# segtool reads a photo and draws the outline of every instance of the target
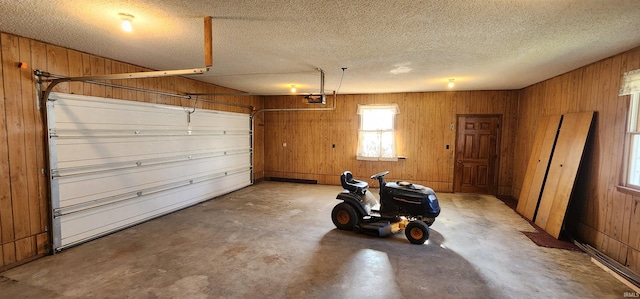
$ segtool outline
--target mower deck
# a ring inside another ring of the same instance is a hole
[[[392,221],[386,219],[375,217],[370,217],[362,220],[362,221],[356,228],[357,231],[370,235],[380,237],[384,237],[393,234],[397,233],[405,228],[409,222],[406,218],[402,217],[399,221],[390,222]]]

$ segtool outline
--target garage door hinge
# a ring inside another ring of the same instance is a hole
[[[58,137],[57,132],[55,129],[50,129],[49,132],[50,137]]]
[[[62,214],[60,210],[54,210],[53,212],[53,216],[56,217],[60,217]]]

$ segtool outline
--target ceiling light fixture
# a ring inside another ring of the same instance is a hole
[[[454,80],[456,79],[451,78],[453,79],[449,79],[448,87],[451,88],[455,87],[454,86]]]
[[[132,25],[131,23],[134,17],[133,15],[124,13],[119,13],[119,15],[122,21],[121,27],[124,31],[129,32],[133,31],[132,30]]]
[[[297,90],[295,86],[296,85],[291,85],[291,92],[294,93],[297,91]]]

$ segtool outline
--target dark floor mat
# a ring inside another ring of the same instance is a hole
[[[523,231],[522,233],[526,236],[533,242],[537,245],[542,247],[562,249],[576,251],[581,251],[574,243],[567,241],[555,239],[554,237],[543,231],[531,232],[527,232]]]
[[[581,251],[575,244],[569,241],[560,239],[556,239],[541,229],[533,222],[519,215],[524,219],[528,221],[536,230],[536,232],[530,232],[522,231],[522,233],[530,239],[534,243],[539,246],[550,248],[554,248],[577,251]],[[506,205],[515,211],[517,206],[517,201],[515,198],[508,196],[496,196],[499,200],[503,201]]]

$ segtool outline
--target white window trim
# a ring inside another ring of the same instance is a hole
[[[625,129],[625,139],[623,169],[623,185],[628,188],[634,189],[640,191],[640,181],[638,181],[636,185],[631,182],[631,178],[633,165],[633,156],[631,152],[633,145],[633,135],[640,135],[640,130],[638,130],[638,125],[640,121],[639,115],[640,103],[640,94],[639,90],[634,92],[630,92],[630,103],[629,107],[627,125]],[[640,168],[640,165],[636,165],[637,168]]]
[[[398,159],[396,139],[395,128],[395,115],[399,114],[399,109],[397,104],[372,104],[370,105],[358,104],[358,108],[357,112],[360,116],[360,123],[358,133],[358,146],[356,154],[356,160],[373,161],[397,161]],[[362,143],[362,138],[361,136],[363,132],[374,132],[382,134],[391,132],[393,135],[393,141],[392,148],[393,156],[382,156],[382,151],[380,151],[376,157],[370,156],[365,156],[360,154],[363,152],[361,141]],[[381,109],[390,110],[393,114],[392,125],[392,129],[380,130],[364,130],[363,127],[364,120],[363,119],[363,110],[372,110],[374,109]]]
[[[635,184],[631,183],[632,171],[635,165],[636,177],[640,171],[640,153],[636,153],[635,158],[632,152],[634,136],[640,135],[639,123],[640,96],[640,69],[632,71],[626,72],[623,76],[619,94],[621,96],[630,95],[630,103],[628,113],[627,125],[625,129],[625,138],[623,159],[623,186],[633,190],[640,191],[640,179],[635,179]],[[634,164],[633,158],[637,164]]]

